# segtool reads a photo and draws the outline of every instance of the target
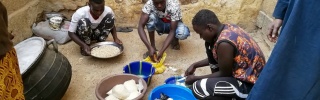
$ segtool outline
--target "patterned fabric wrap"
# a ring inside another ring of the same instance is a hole
[[[22,79],[19,68],[18,61],[15,49],[11,49],[5,56],[1,61],[0,59],[0,99],[3,100],[24,100],[23,88]]]

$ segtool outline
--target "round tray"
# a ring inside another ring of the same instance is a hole
[[[107,41],[103,42],[99,42],[91,45],[90,48],[93,49],[95,47],[97,47],[105,45],[111,45],[116,47],[120,49],[120,53],[113,56],[105,57],[99,57],[91,55],[92,57],[101,58],[110,58],[115,57],[123,53],[124,48],[123,45],[119,44],[115,42],[112,42]]]
[[[19,67],[21,75],[22,74],[26,73],[30,68],[32,66],[36,63],[41,56],[43,52],[46,48],[46,42],[43,38],[39,37],[31,37],[21,42],[14,46],[15,50],[16,50],[17,56],[19,63]]]

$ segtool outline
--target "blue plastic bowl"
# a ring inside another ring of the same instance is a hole
[[[155,88],[151,91],[149,96],[148,99],[149,100],[155,100],[156,98],[160,98],[160,94],[162,93],[168,96],[174,100],[197,100],[194,96],[191,90],[187,88],[180,86],[172,84],[166,84],[159,86]]]
[[[145,80],[148,85],[150,84],[152,76],[153,76],[155,72],[155,68],[153,67],[151,63],[146,62],[142,61],[134,61],[136,62],[132,62],[127,65],[123,68],[123,73],[133,74],[141,77]]]
[[[175,76],[171,77],[165,80],[165,84],[176,84],[176,81],[182,78],[181,76]],[[180,81],[180,83],[184,83],[186,81],[184,80],[182,81]]]

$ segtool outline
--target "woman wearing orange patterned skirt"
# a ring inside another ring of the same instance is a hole
[[[9,34],[8,31],[8,22],[7,11],[1,1],[0,3],[0,100],[24,100],[22,79],[21,76],[19,69],[17,57],[15,49],[13,48],[13,44],[10,39],[13,39],[13,35]]]

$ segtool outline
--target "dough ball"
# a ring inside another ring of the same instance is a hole
[[[106,97],[105,100],[119,100],[119,99],[112,95],[110,95]]]
[[[113,95],[118,98],[121,99],[127,99],[125,98],[129,97],[130,93],[125,87],[123,84],[119,84],[115,86],[112,88],[112,95]]]
[[[142,93],[135,91],[137,92],[132,92],[129,97],[128,97],[124,100],[133,100],[141,94]]]
[[[125,82],[124,81],[124,85],[126,88],[130,93],[135,92],[139,91],[138,90],[135,82],[132,78],[131,80],[129,80]]]

